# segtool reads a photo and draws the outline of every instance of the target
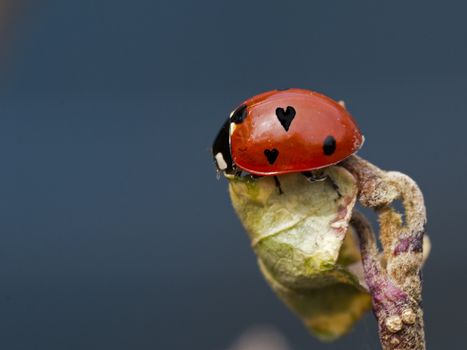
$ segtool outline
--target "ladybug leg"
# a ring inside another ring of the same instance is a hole
[[[308,171],[306,172],[302,172],[303,175],[311,182],[321,181],[325,181],[326,180],[328,176],[321,173],[320,173]]]
[[[283,194],[283,190],[282,190],[280,182],[277,176],[274,176],[274,178],[275,184],[278,190],[280,195]]]
[[[239,177],[249,177],[253,179],[261,178],[263,176],[251,174],[243,171],[239,169],[237,169],[234,174],[234,176]]]
[[[338,186],[334,180],[329,176],[322,173],[314,172],[302,172],[302,173],[310,182],[323,181],[329,181],[331,185],[338,195],[338,199],[342,197],[342,194],[341,194]]]
[[[342,195],[339,189],[339,187],[335,181],[329,176],[328,177],[327,175],[326,180],[328,180],[333,188],[336,192],[338,196],[338,199],[342,198]]]

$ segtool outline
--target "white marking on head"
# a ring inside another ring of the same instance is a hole
[[[235,130],[237,126],[237,124],[233,122],[231,122],[230,125],[229,132],[229,136],[231,136]]]
[[[337,102],[339,103],[338,104],[342,106],[344,108],[346,108],[346,105],[344,101],[342,100],[341,100]]]
[[[218,168],[223,171],[223,170],[227,169],[228,166],[224,159],[224,158],[221,152],[218,152],[215,156],[215,157],[217,164]]]

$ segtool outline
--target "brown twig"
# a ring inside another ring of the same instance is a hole
[[[362,205],[375,209],[378,215],[381,231],[380,236],[383,248],[385,265],[381,263],[374,235],[368,222],[360,213],[354,213],[351,221],[360,239],[362,259],[365,273],[365,279],[373,299],[373,310],[378,321],[380,338],[384,350],[424,350],[425,346],[423,322],[423,312],[421,304],[421,283],[420,270],[423,263],[423,238],[426,219],[426,213],[422,194],[415,182],[406,175],[396,172],[385,172],[368,162],[354,155],[341,164],[355,175],[358,180],[359,194],[359,200]],[[405,210],[404,223],[401,215],[390,206],[395,199],[401,199]]]

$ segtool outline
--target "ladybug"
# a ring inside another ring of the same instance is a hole
[[[234,110],[222,127],[213,143],[212,152],[218,170],[230,174],[238,174],[243,171],[256,176],[273,176],[298,172],[306,173],[339,163],[359,150],[363,143],[364,139],[355,121],[342,104],[316,92],[296,88],[284,90],[274,90],[257,95],[247,100]]]

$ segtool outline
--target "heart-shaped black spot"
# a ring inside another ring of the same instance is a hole
[[[281,124],[287,132],[289,129],[290,125],[296,114],[296,112],[294,108],[290,106],[288,106],[285,111],[282,107],[276,108],[276,115]]]
[[[264,153],[269,163],[270,164],[272,165],[276,160],[279,154],[279,151],[275,148],[274,148],[270,150],[265,148]]]

